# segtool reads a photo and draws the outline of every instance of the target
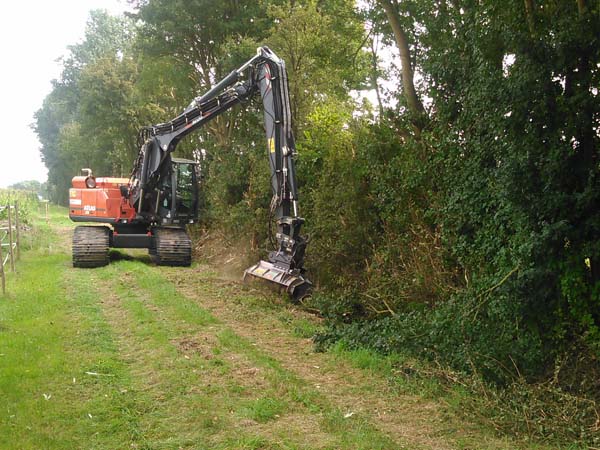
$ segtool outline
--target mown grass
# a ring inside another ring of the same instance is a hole
[[[50,224],[37,219],[33,230],[23,236],[24,251],[17,267],[17,274],[9,276],[7,296],[0,297],[0,396],[0,448],[38,449],[43,448],[69,449],[98,447],[105,448],[116,448],[131,435],[135,433],[135,420],[125,421],[121,418],[128,405],[128,396],[122,394],[122,388],[127,385],[127,370],[119,359],[110,332],[100,314],[96,298],[91,295],[88,286],[84,283],[69,288],[65,283],[65,273],[70,270],[70,256],[66,254],[61,238],[54,230],[56,226],[65,226],[64,209],[52,208]]]
[[[204,394],[213,395],[212,403],[220,405],[213,410],[220,415],[221,431],[235,429],[240,438],[233,443],[229,436],[212,435],[213,444],[225,448],[243,448],[256,442],[260,442],[259,448],[311,448],[294,441],[293,430],[272,428],[266,435],[256,436],[252,430],[246,431],[237,426],[240,419],[247,419],[259,423],[270,423],[288,414],[317,415],[319,429],[310,432],[320,431],[330,436],[332,444],[323,448],[348,449],[398,449],[403,447],[379,432],[363,417],[344,418],[342,412],[325,401],[319,392],[307,385],[305,381],[281,366],[279,362],[223,324],[205,309],[178,293],[175,287],[161,276],[159,268],[148,267],[137,261],[119,261],[102,275],[107,280],[121,277],[118,284],[119,296],[125,298],[132,293],[127,281],[134,278],[140,290],[133,294],[137,298],[135,306],[124,304],[128,309],[132,308],[148,328],[161,327],[168,334],[159,340],[164,344],[209,328],[217,338],[211,351],[216,356],[207,361],[188,356],[183,364],[198,364],[206,375],[209,371],[220,380],[215,392],[206,389]],[[243,378],[233,376],[232,358],[245,360],[249,365],[264,374],[266,382],[257,389],[246,383]],[[227,293],[213,286],[205,286],[212,295],[226,297]],[[314,442],[315,447],[323,447],[323,442]],[[172,380],[176,386],[181,380]],[[146,311],[141,316],[139,309]],[[151,332],[155,339],[158,333]],[[248,303],[253,304],[251,297]]]
[[[384,449],[417,448],[391,439],[377,429],[368,414],[351,414],[330,402],[321,390],[281,363],[271,351],[238,334],[199,302],[187,298],[163,273],[164,269],[150,265],[147,257],[125,258],[116,256],[110,266],[93,270],[72,269],[68,243],[71,224],[64,209],[51,207],[49,221],[38,215],[33,228],[23,235],[23,253],[15,274],[8,274],[8,294],[0,299],[0,448],[14,449],[131,448],[284,449],[318,448],[335,449]],[[398,392],[445,400],[450,406],[463,404],[470,393],[454,388],[450,396],[442,380],[425,374],[427,368],[400,356],[383,357],[367,350],[350,350],[341,343],[331,350],[329,371],[334,372],[339,360],[377,378],[388,378]],[[243,303],[242,311],[251,317],[268,316],[268,321],[299,340],[307,339],[321,327],[320,323],[251,290],[232,297],[230,289],[207,279],[198,284],[196,297]],[[488,448],[485,441],[475,444],[472,436],[461,442],[460,430],[445,430],[459,448]],[[369,384],[350,386],[359,394],[369,392]]]
[[[110,266],[93,270],[72,269],[68,245],[71,224],[65,217],[65,209],[52,207],[48,220],[39,216],[24,239],[23,256],[18,265],[18,272],[9,278],[9,293],[0,299],[0,448],[39,449],[112,448],[259,448],[263,449],[328,448],[366,448],[395,449],[399,446],[380,433],[364,418],[340,419],[342,413],[322,399],[317,392],[249,342],[232,331],[205,309],[179,294],[173,284],[162,277],[159,268],[151,266],[145,258],[116,260]],[[311,324],[291,317],[284,320],[299,327],[300,334],[308,335]],[[206,294],[221,298],[229,295],[217,286],[206,286]],[[295,431],[277,423],[281,418],[296,417]],[[303,428],[302,420],[311,416],[318,429]],[[245,373],[260,373],[260,383],[256,384]],[[203,342],[199,336],[210,338],[203,349],[191,345]],[[321,433],[321,437],[311,438],[314,431]]]
[[[349,379],[344,389],[354,397],[377,397],[385,394],[400,402],[407,400],[427,407],[435,404],[442,421],[436,421],[435,417],[431,422],[435,427],[434,436],[447,440],[450,447],[469,449],[510,449],[514,448],[531,449],[578,449],[578,446],[557,447],[553,444],[532,441],[522,435],[498,432],[493,423],[465,413],[465,408],[473,404],[474,394],[462,384],[461,375],[445,371],[424,361],[398,354],[384,356],[366,348],[353,350],[340,340],[321,360],[323,373],[335,373],[339,367],[348,364],[366,374],[366,380],[372,377],[373,383]],[[305,314],[298,314],[295,308],[273,296],[253,294],[254,290],[231,284],[226,302],[234,306],[229,309],[251,321],[255,319],[279,329],[290,336],[306,339],[322,328],[322,321],[315,317],[311,318]],[[289,383],[289,397],[314,413],[323,414],[319,402],[322,393]],[[199,291],[214,289],[214,279],[219,283],[220,278],[216,272],[204,269],[195,273],[199,278],[193,285]],[[231,346],[238,342],[237,338],[230,339],[226,332],[219,337],[225,345]],[[187,277],[178,275],[174,277],[166,273],[180,284]],[[336,418],[336,411],[330,410],[329,418]],[[346,423],[348,411],[342,411]],[[245,292],[231,295],[237,289]],[[408,448],[416,448],[413,441]],[[323,423],[337,423],[328,421],[324,419]],[[276,361],[273,370],[278,370]],[[338,420],[341,412],[337,411]],[[268,359],[264,364],[269,365]]]

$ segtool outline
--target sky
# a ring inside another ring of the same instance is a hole
[[[60,75],[60,65],[56,60],[67,53],[67,46],[82,41],[89,11],[93,9],[104,9],[113,14],[118,14],[129,9],[125,0],[22,0],[2,2],[2,25],[0,29],[0,57],[2,61],[0,68],[0,120],[2,132],[2,145],[0,149],[0,188],[22,181],[31,180],[46,181],[47,171],[41,159],[39,151],[40,145],[35,134],[30,126],[34,120],[33,115],[41,106],[44,98],[51,91],[51,81]]]

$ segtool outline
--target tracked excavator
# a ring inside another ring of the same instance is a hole
[[[259,278],[281,286],[297,301],[310,293],[312,283],[305,277],[303,265],[307,239],[299,234],[305,219],[300,218],[294,158],[296,154],[292,130],[287,75],[284,62],[267,47],[260,47],[255,56],[216,84],[204,94],[195,98],[180,115],[167,122],[145,127],[140,132],[140,150],[130,178],[95,177],[90,169],[83,169],[84,174],[73,178],[69,195],[70,217],[74,222],[92,222],[96,225],[77,226],[74,231],[72,250],[74,267],[92,268],[109,264],[109,248],[146,248],[158,265],[190,266],[192,257],[192,244],[185,225],[197,222],[199,213],[198,188],[198,165],[195,161],[176,158],[171,155],[182,138],[200,128],[229,109],[260,94],[262,101],[273,196],[271,203],[272,218],[276,221],[275,249],[269,253],[267,260],[262,260],[245,271],[244,276]]]

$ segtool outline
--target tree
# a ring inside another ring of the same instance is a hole
[[[144,23],[140,30],[138,46],[149,58],[168,57],[178,62],[179,67],[193,83],[193,92],[204,92],[233,69],[237,67],[253,53],[229,52],[236,46],[244,46],[246,39],[259,40],[265,36],[265,32],[270,24],[266,18],[264,2],[243,0],[220,1],[212,0],[179,1],[162,0],[153,0],[145,2],[135,2],[138,10],[133,16]],[[233,131],[240,128],[240,115],[234,111],[223,117],[219,117],[205,127],[221,150],[227,150]],[[191,95],[179,100],[189,102]],[[197,135],[207,137],[206,131]]]
[[[419,116],[424,114],[425,110],[416,91],[414,83],[414,66],[413,57],[411,57],[411,53],[408,35],[404,30],[396,4],[394,0],[378,0],[384,10],[395,39],[400,54],[402,74],[402,82],[405,98],[410,111],[414,116]]]
[[[102,11],[92,11],[88,22],[84,42],[69,47],[69,53],[63,60],[64,67],[59,80],[54,80],[52,92],[45,98],[42,108],[35,113],[35,121],[33,125],[42,146],[40,150],[42,158],[49,170],[48,179],[48,190],[51,199],[59,203],[66,204],[68,200],[68,190],[71,178],[78,173],[81,168],[93,165],[99,170],[110,172],[114,168],[110,158],[106,158],[107,145],[105,139],[104,148],[98,148],[101,135],[115,131],[107,129],[106,122],[98,122],[99,116],[95,116],[97,106],[104,104],[110,109],[115,105],[114,100],[123,98],[124,94],[117,85],[117,92],[104,92],[92,101],[89,95],[93,92],[98,93],[95,81],[91,81],[93,71],[107,70],[115,64],[102,67],[105,62],[122,62],[130,41],[132,30],[130,22],[126,19],[113,17]],[[120,146],[113,146],[112,157],[121,156],[124,149]],[[110,116],[111,123],[128,123],[118,121],[113,111],[106,111]],[[88,115],[92,127],[81,126],[87,111]],[[114,136],[124,136],[120,129],[108,139]]]
[[[332,100],[346,101],[350,90],[363,88],[368,71],[368,55],[362,47],[365,37],[365,33],[362,21],[353,6],[353,2],[340,0],[327,2],[308,1],[304,2],[292,2],[288,5],[271,6],[268,12],[274,23],[268,43],[278,50],[279,56],[286,61],[290,82],[290,93],[292,104],[292,112],[295,122],[295,131],[305,128],[306,117],[318,106]],[[331,43],[336,41],[337,45],[332,47]]]

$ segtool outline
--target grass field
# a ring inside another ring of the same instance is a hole
[[[142,252],[114,254],[111,266],[92,270],[72,269],[70,262],[70,238],[73,227],[62,208],[53,207],[48,225],[40,217],[23,237],[24,250],[15,275],[9,274],[7,295],[0,298],[0,449],[307,449],[479,449],[546,448],[495,436],[493,432],[462,420],[445,401],[431,394],[436,390],[421,384],[391,382],[391,365],[367,352],[349,352],[340,347],[327,354],[313,352],[310,337],[321,325],[318,319],[289,305],[284,298],[222,278],[207,265],[195,264],[191,269],[155,267]]]

